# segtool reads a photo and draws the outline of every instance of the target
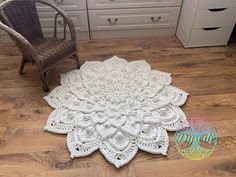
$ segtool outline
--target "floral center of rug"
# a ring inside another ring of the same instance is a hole
[[[187,98],[187,93],[171,85],[171,78],[170,74],[156,70],[152,70],[149,64],[143,60],[139,61],[128,62],[124,59],[115,56],[103,62],[95,61],[87,62],[83,64],[80,70],[74,70],[62,75],[61,76],[61,86],[56,87],[51,93],[44,97],[48,104],[55,109],[49,116],[45,130],[55,133],[62,134],[67,134],[67,145],[73,159],[75,157],[87,156],[99,149],[106,159],[118,168],[130,162],[139,149],[150,153],[167,155],[169,143],[167,131],[176,131],[181,127],[185,127],[189,126],[185,115],[179,107],[184,104]]]

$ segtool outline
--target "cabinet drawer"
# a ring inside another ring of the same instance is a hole
[[[225,8],[236,7],[236,0],[199,0],[198,9],[203,9],[218,8]]]
[[[156,7],[173,6],[181,6],[182,0],[88,0],[88,8],[91,9],[96,9],[113,8],[123,8],[140,7]]]
[[[91,10],[89,11],[90,21],[90,26],[91,30],[106,30],[121,29],[154,28],[159,28],[176,27],[180,9],[179,7],[171,7],[169,8],[159,8],[137,9],[125,9],[103,10]]]
[[[79,12],[70,11],[72,12],[68,12],[68,14],[72,20],[76,29],[76,30],[83,31],[88,31],[88,24],[87,15],[86,11],[77,11]],[[41,25],[43,29],[54,29],[54,20],[56,12],[40,12],[39,15]],[[63,29],[63,21],[62,17],[58,17],[57,26],[58,29]]]
[[[79,10],[85,10],[86,8],[86,0],[47,0],[47,1],[52,3],[58,6],[64,10],[68,11]],[[46,5],[45,5],[38,3],[36,3],[38,11],[51,11],[52,8]]]
[[[211,31],[209,27],[209,29],[194,29],[192,30],[188,45],[188,47],[208,46],[223,45],[227,45],[227,43],[230,37],[233,27],[221,27],[223,28],[213,29],[212,27]]]
[[[235,24],[236,18],[236,8],[227,8],[225,9],[204,10],[198,10],[196,14],[194,25],[194,28],[198,28],[217,27],[223,27],[232,26]]]

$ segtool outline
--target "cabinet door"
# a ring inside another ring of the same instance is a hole
[[[88,2],[88,8],[91,9],[97,9],[114,8],[123,8],[140,7],[157,7],[174,6],[180,6],[182,2],[182,0],[87,0]]]
[[[64,10],[68,11],[81,10],[85,10],[86,8],[86,0],[47,0],[47,1],[52,3],[58,6]],[[37,3],[37,7],[38,11],[50,11],[51,9],[50,7],[39,3]]]

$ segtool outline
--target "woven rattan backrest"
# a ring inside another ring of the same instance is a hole
[[[43,34],[40,23],[36,7],[34,0],[7,0],[7,1],[3,3],[0,7],[0,20],[6,25],[12,28],[26,38],[29,42],[33,42],[40,39],[43,39]]]

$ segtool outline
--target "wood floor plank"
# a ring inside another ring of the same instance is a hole
[[[77,174],[75,173],[90,175],[90,173],[85,173],[88,169],[93,171],[102,170],[101,177],[112,175],[119,175],[123,177],[130,173],[131,176],[156,176],[176,176],[187,175],[192,172],[194,175],[196,170],[198,175],[201,176],[205,173],[210,173],[206,175],[213,176],[219,173],[225,176],[233,176],[235,168],[234,164],[236,155],[231,155],[234,151],[234,147],[236,142],[236,138],[224,138],[219,140],[220,142],[215,151],[207,160],[197,161],[191,161],[184,158],[177,153],[175,148],[172,148],[174,143],[171,143],[171,149],[168,156],[164,157],[159,155],[153,155],[141,152],[136,156],[131,165],[123,167],[118,170],[110,164],[106,163],[106,160],[97,152],[90,157],[86,158],[80,158],[72,160],[70,158],[66,152],[60,150],[56,151],[50,151],[34,153],[28,153],[5,155],[0,155],[0,171],[6,171],[10,174],[14,173],[42,175],[61,175],[68,176]],[[210,168],[223,167],[215,171],[208,171]],[[148,170],[144,171],[146,167]]]
[[[228,155],[221,157],[209,157],[208,160],[196,161],[183,160],[180,162],[176,163],[176,161],[168,161],[160,162],[144,163],[136,164],[135,163],[134,168],[138,176],[142,177],[146,176],[153,177],[160,177],[164,176],[169,177],[177,177],[188,176],[197,177],[202,176],[213,177],[218,176],[231,177],[235,176],[235,165],[236,161],[235,160],[236,156],[229,153],[228,154]]]
[[[72,160],[69,155],[65,146],[51,151],[35,152],[26,152],[11,154],[6,154],[0,155],[0,171],[10,167],[15,168],[19,168],[20,165],[24,169],[30,163],[34,163],[34,166],[40,167],[40,169],[49,170],[61,170],[77,168],[83,168],[96,166],[98,167],[111,166],[111,164],[102,164],[106,162],[106,161],[102,155],[98,151],[94,153],[91,157],[79,158]],[[168,156],[157,155],[153,155],[140,151],[135,159],[134,158],[133,164],[158,162],[169,161],[182,162],[180,161],[187,160],[179,154],[175,147],[175,143],[171,139],[170,142],[170,147],[169,151]],[[223,137],[218,139],[218,143],[213,154],[211,156],[212,158],[215,157],[229,156],[229,154],[234,152],[236,141],[236,137]]]
[[[0,101],[0,105],[6,105],[1,112],[1,114],[5,119],[0,119],[0,123],[2,123],[2,130],[5,130],[4,135],[1,136],[10,137],[14,137],[34,135],[36,132],[39,135],[43,134],[42,130],[47,120],[48,115],[53,109],[48,106],[43,100],[38,103],[39,107],[37,105],[37,99],[40,99],[40,97],[36,97],[32,99],[26,98],[22,99],[17,97],[18,102],[8,105],[10,100],[11,103],[12,99],[8,100],[8,102],[5,100]],[[235,116],[236,112],[235,105],[235,94],[222,94],[218,95],[196,96],[190,97],[187,103],[182,107],[188,117],[192,117],[196,116],[204,118],[214,125],[216,123],[217,130],[222,131],[226,134],[223,135],[219,134],[219,136],[224,136],[235,135],[235,129],[232,129],[235,124]],[[8,104],[3,104],[7,102]],[[29,101],[32,100],[32,103]],[[24,111],[27,109],[27,112]],[[34,124],[31,122],[34,121]],[[229,128],[226,127],[229,126]]]

